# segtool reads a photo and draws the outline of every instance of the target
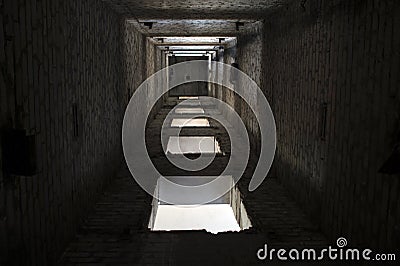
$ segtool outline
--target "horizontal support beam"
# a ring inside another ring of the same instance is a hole
[[[154,45],[157,46],[225,46],[225,44],[216,42],[210,42],[196,43],[178,42],[163,42],[165,43],[159,42],[154,42]]]
[[[200,52],[207,52],[205,51],[211,52],[215,52],[218,50],[214,49],[167,49],[169,50],[165,49],[161,49],[164,51],[170,51],[175,52],[173,51],[180,52],[195,52],[193,53]]]

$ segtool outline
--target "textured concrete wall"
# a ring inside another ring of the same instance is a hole
[[[123,104],[123,108],[129,100],[140,84],[153,74],[165,66],[165,54],[151,42],[149,38],[147,38],[137,29],[135,25],[129,22],[125,21],[124,24],[123,51],[124,58],[123,59],[123,72],[125,88],[125,101]],[[147,101],[154,98],[159,88],[148,89],[148,98],[142,100]],[[162,103],[156,104],[155,111],[157,113]]]
[[[1,1],[0,25],[1,99],[1,129],[13,128],[26,129],[27,133],[35,135],[39,173],[30,177],[0,175],[0,259],[7,265],[53,265],[75,233],[78,225],[86,217],[98,195],[109,182],[123,161],[121,146],[121,126],[126,104],[134,91],[146,77],[161,68],[163,60],[161,51],[153,46],[133,25],[126,23],[105,4],[99,1],[88,0],[84,1],[38,1],[18,3],[11,1]]]
[[[254,80],[261,89],[264,90],[262,81],[263,67],[262,63],[263,55],[263,47],[262,43],[263,39],[263,27],[262,23],[258,22],[247,26],[248,28],[245,33],[238,37],[237,47],[236,62],[238,65],[240,70],[247,74],[250,78]],[[235,108],[239,113],[247,128],[251,138],[251,142],[252,146],[256,152],[259,152],[259,129],[257,121],[248,104],[241,99],[236,99],[235,104]],[[251,91],[245,88],[244,93],[247,100],[256,107],[259,91]],[[233,100],[233,97],[229,98]]]
[[[164,58],[165,60],[165,55],[162,50],[157,47],[153,45],[153,44],[148,37],[145,44],[146,54],[146,77],[149,77],[154,74],[161,69]],[[165,87],[161,84],[158,83],[158,80],[153,82],[148,82],[148,88],[146,98],[142,100],[149,103],[148,105],[150,108],[150,102],[156,99],[159,95],[163,94]],[[153,106],[152,110],[148,118],[150,121],[158,112],[163,104],[163,100],[167,96],[165,96]]]
[[[247,28],[238,38],[237,49],[224,52],[224,63],[238,62],[240,69],[257,81],[271,105],[276,119],[278,140],[276,156],[271,175],[278,177],[304,209],[317,221],[324,232],[332,241],[341,236],[347,237],[351,243],[383,248],[399,247],[400,231],[399,223],[400,199],[398,175],[379,175],[378,170],[390,155],[396,143],[400,143],[399,107],[400,61],[398,49],[400,45],[399,20],[400,9],[398,1],[335,1],[313,0],[302,3],[294,2],[266,19],[264,25]],[[215,86],[211,93],[233,105],[245,122],[255,147],[260,138],[256,122],[249,109],[239,98],[228,91]],[[248,91],[250,98],[257,95]]]
[[[121,57],[122,23],[119,17],[100,1],[89,0],[81,1],[61,1],[57,0],[29,1],[12,1],[6,0],[0,2],[0,41],[1,129],[14,128],[26,129],[29,134],[36,134],[37,157],[39,169],[38,174],[30,177],[0,175],[0,237],[1,250],[0,258],[8,261],[3,265],[53,265],[67,243],[75,233],[76,227],[86,215],[95,199],[121,163],[121,125],[125,99]]]
[[[378,174],[378,170],[391,153],[395,143],[399,141],[399,79],[400,15],[400,5],[398,1],[316,1],[307,1],[303,8],[297,3],[266,21],[264,35],[264,56],[266,93],[272,100],[274,113],[277,124],[278,144],[274,167],[278,177],[300,203],[320,224],[323,230],[332,240],[340,236],[347,237],[352,244],[362,244],[372,247],[400,247],[400,225],[399,176]],[[323,116],[327,120],[324,128]],[[324,109],[326,103],[326,117]]]
[[[145,79],[153,74],[161,68],[162,58],[161,60],[162,51],[154,46],[148,38],[141,34],[134,24],[126,21],[124,24],[124,39],[123,43],[124,51],[124,76],[126,91],[128,94],[129,99],[135,91]]]
[[[124,76],[126,97],[126,101],[128,101],[134,92],[144,80],[147,75],[147,71],[146,46],[146,38],[137,30],[133,24],[128,22],[124,22],[124,39],[123,43],[124,59]]]
[[[260,88],[264,91],[263,66],[262,62],[263,56],[263,25],[260,21],[255,23],[246,24],[245,28],[237,38],[236,44],[225,50],[220,59],[223,63],[231,65],[233,63],[237,63],[240,70],[242,71],[255,81]],[[259,128],[256,119],[249,106],[235,93],[228,89],[217,86],[213,86],[212,95],[224,101],[233,107],[242,119],[248,131],[252,147],[257,153],[259,150]],[[245,89],[244,94],[249,101],[257,106],[258,92]],[[230,74],[228,70],[224,75],[224,79],[230,82]],[[234,89],[242,84],[233,84]]]

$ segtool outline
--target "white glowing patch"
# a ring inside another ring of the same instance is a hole
[[[194,51],[200,50],[209,51],[215,49],[215,45],[196,45],[174,46],[166,45],[166,46],[159,46],[160,48],[165,50],[167,46],[169,47],[168,50],[173,51],[177,51],[179,52],[184,50],[187,51],[191,51],[196,50]]]
[[[205,230],[214,234],[221,232],[233,231],[237,232],[241,230],[239,225],[235,217],[233,210],[229,204],[207,204],[205,205],[192,206],[186,205],[159,205],[156,214],[154,226],[152,230],[156,231],[185,230]]]
[[[175,113],[180,114],[202,114],[204,113],[204,109],[202,108],[176,108],[175,111]]]
[[[252,225],[242,202],[239,189],[235,186],[232,176],[165,176],[158,179],[152,204],[152,210],[148,226],[151,231],[196,230],[205,230],[214,234],[221,232],[225,232],[232,231],[237,232],[251,228]],[[208,184],[207,190],[182,190],[182,186],[196,187]],[[216,196],[219,197],[214,200],[209,201]],[[173,202],[176,204],[169,204],[166,202]]]
[[[171,136],[168,141],[166,153],[177,154],[190,154],[207,153],[212,154],[221,153],[220,145],[219,144],[215,137],[203,136],[191,136],[187,137]]]
[[[187,119],[181,118],[174,118],[171,123],[171,127],[210,127],[210,125],[208,119],[202,118]]]
[[[198,100],[198,96],[179,96],[179,100]]]
[[[174,56],[183,57],[189,57],[187,56],[194,57],[199,57],[208,56],[204,53],[192,53],[188,54],[188,53],[185,54],[177,53],[178,52],[174,53]],[[201,60],[201,58],[198,59]]]

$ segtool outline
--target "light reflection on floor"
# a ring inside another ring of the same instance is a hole
[[[202,114],[204,113],[204,109],[202,108],[176,108],[175,111],[175,113],[180,114]]]
[[[197,96],[179,96],[179,100],[194,100],[195,99],[196,100],[200,98]]]

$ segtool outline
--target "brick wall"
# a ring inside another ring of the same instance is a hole
[[[122,163],[121,140],[121,126],[124,109],[129,94],[126,90],[137,86],[147,72],[140,72],[144,63],[143,55],[144,39],[137,33],[124,31],[124,24],[118,15],[100,1],[91,0],[77,1],[50,0],[22,1],[1,0],[0,5],[0,86],[1,129],[14,128],[25,129],[27,133],[36,135],[38,173],[31,177],[0,175],[0,264],[13,265],[53,265],[68,242],[75,234],[75,230],[90,208],[97,197]],[[124,51],[135,51],[134,56],[125,61]],[[129,33],[135,36],[127,40]],[[120,65],[131,66],[125,68]]]
[[[378,170],[390,154],[398,139],[399,127],[400,74],[399,70],[400,24],[400,6],[398,1],[340,1],[308,0],[303,8],[298,2],[266,20],[264,29],[264,56],[266,93],[271,100],[277,125],[278,146],[274,166],[278,177],[291,193],[320,225],[324,232],[333,240],[340,236],[346,237],[352,245],[360,244],[375,248],[391,248],[400,246],[400,196],[399,176],[378,174]]]

